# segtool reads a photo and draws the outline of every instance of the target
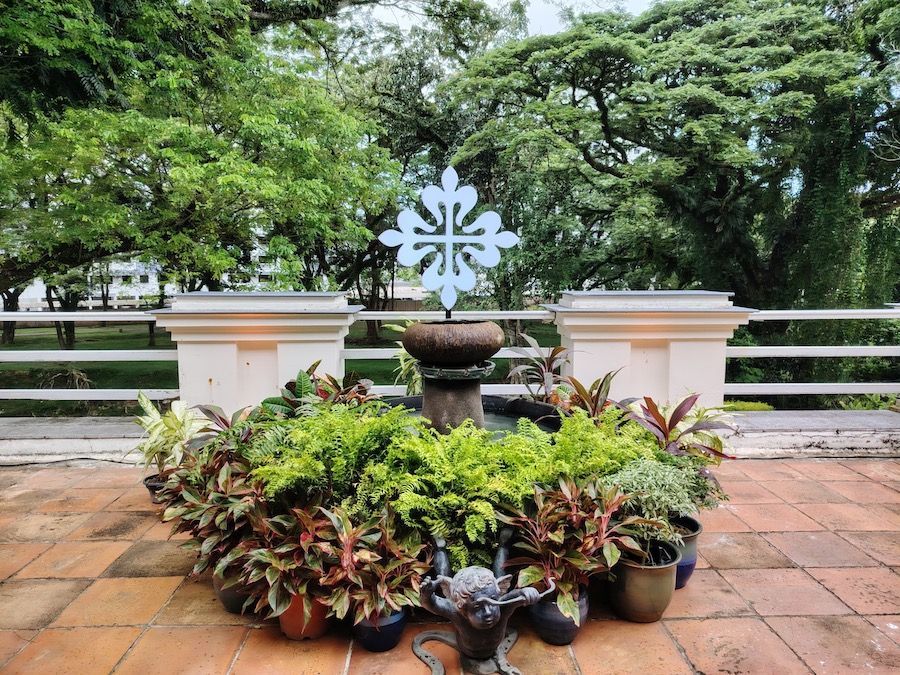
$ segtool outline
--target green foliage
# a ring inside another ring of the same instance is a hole
[[[745,412],[768,411],[776,409],[770,404],[758,401],[734,400],[726,400],[723,406],[723,410],[727,412]]]
[[[307,417],[262,422],[256,426],[247,455],[254,468],[253,476],[264,482],[266,496],[298,499],[305,504],[315,496],[337,501],[352,495],[364,469],[369,463],[382,461],[392,441],[421,431],[425,424],[401,407],[390,408],[376,402],[353,407],[340,404],[322,405]]]
[[[158,474],[163,475],[167,466],[175,467],[181,464],[190,441],[195,438],[207,424],[181,401],[174,401],[168,411],[161,413],[152,402],[142,393],[138,393],[138,402],[144,414],[134,420],[144,429],[146,435],[137,448],[143,455],[145,467],[155,466]]]

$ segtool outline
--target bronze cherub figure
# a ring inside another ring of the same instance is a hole
[[[543,594],[530,587],[510,590],[512,575],[498,576],[508,556],[507,545],[511,532],[501,534],[501,546],[494,562],[494,571],[478,566],[472,566],[461,569],[451,578],[449,574],[449,561],[442,540],[436,540],[435,568],[436,578],[423,580],[419,597],[422,607],[449,620],[453,624],[454,632],[434,630],[422,632],[414,639],[413,652],[424,662],[431,667],[432,675],[444,675],[445,670],[442,663],[421,646],[428,641],[440,641],[456,649],[460,654],[464,671],[484,675],[499,673],[503,675],[521,675],[519,671],[508,662],[507,655],[517,639],[517,631],[507,628],[509,619],[517,607],[534,605],[555,588],[553,583]]]

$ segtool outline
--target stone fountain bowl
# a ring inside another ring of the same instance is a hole
[[[411,324],[403,334],[402,343],[407,352],[422,363],[430,366],[461,367],[482,363],[498,352],[504,346],[505,336],[501,327],[493,322],[485,321],[445,320],[447,321],[421,322]]]
[[[482,400],[486,428],[494,431],[514,431],[519,418],[525,418],[535,422],[538,426],[547,431],[558,431],[561,423],[559,412],[551,405],[520,397],[511,398],[493,395],[482,395]],[[393,405],[400,405],[420,412],[423,404],[422,396],[409,396],[407,397],[388,398],[384,401]]]

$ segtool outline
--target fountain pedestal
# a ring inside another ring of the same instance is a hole
[[[469,419],[479,428],[484,428],[484,414],[481,396],[481,381],[493,372],[494,364],[486,360],[498,352],[503,345],[505,337],[501,327],[493,322],[447,321],[411,324],[402,338],[403,347],[417,360],[423,383],[423,403],[422,414],[438,431],[445,432]]]

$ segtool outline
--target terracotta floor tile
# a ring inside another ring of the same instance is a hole
[[[780,503],[782,499],[758,483],[748,480],[739,481],[733,480],[720,480],[720,484],[727,495],[729,504],[747,504]]]
[[[0,467],[0,490],[5,490],[18,485],[30,476],[31,471],[23,469],[14,469],[6,467]]]
[[[139,628],[99,628],[47,629],[42,632],[10,662],[4,670],[5,675],[34,675],[38,673],[58,675],[81,675],[109,673],[141,632]]]
[[[764,485],[769,481],[802,479],[806,477],[797,470],[792,468],[782,460],[750,460],[742,462],[740,468],[742,472],[752,479],[760,482]]]
[[[573,643],[572,647],[582,675],[604,675],[610,673],[662,673],[671,674],[692,672],[661,623],[641,624],[616,620],[588,622],[580,632]],[[523,662],[519,665],[528,673],[527,664]]]
[[[720,506],[715,509],[701,511],[698,517],[703,526],[705,532],[748,532],[752,529],[739,518],[734,513],[724,506]]]
[[[718,479],[734,480],[745,481],[750,479],[741,469],[745,462],[744,460],[734,461],[725,460],[719,466],[711,468]]]
[[[764,533],[764,538],[781,551],[797,564],[804,567],[844,567],[873,566],[879,564],[861,551],[859,547],[849,543],[836,534],[828,531],[820,532],[800,532]]]
[[[117,539],[133,541],[138,539],[159,521],[154,514],[131,512],[111,512],[103,511],[91,515],[81,526],[70,532],[65,538],[70,541],[79,540],[98,540]]]
[[[63,491],[58,497],[44,502],[36,509],[41,512],[94,512],[99,511],[119,497],[123,490],[116,488],[72,488]]]
[[[765,504],[761,505],[743,504],[738,504],[727,507],[757,532],[781,531],[812,531],[824,529],[822,525],[798,510],[794,506],[787,504]]]
[[[900,530],[900,516],[880,505],[862,505],[850,503],[844,504],[803,504],[796,507],[833,531],[895,531]]]
[[[832,483],[825,484],[812,480],[780,480],[765,482],[766,488],[779,496],[786,502],[790,504],[805,503],[842,503],[848,501],[845,497],[831,489]]]
[[[895,532],[841,532],[840,536],[870,556],[887,565],[900,565],[900,536]]]
[[[665,613],[664,618],[668,619],[681,618],[699,618],[748,615],[753,613],[750,606],[715,570],[696,570],[686,587],[675,591],[672,601]]]
[[[711,567],[716,569],[793,567],[794,563],[779,551],[771,546],[761,535],[754,533],[703,533],[699,540],[699,547]]]
[[[858,460],[844,460],[841,463],[858,473],[862,474],[875,481],[900,481],[900,464],[895,461],[879,459],[862,459]]]
[[[708,561],[701,555],[703,554],[698,553],[697,558],[695,569],[709,569],[710,567]]]
[[[776,634],[759,618],[717,618],[713,619],[666,621],[666,626],[683,648],[696,671],[703,673],[728,673],[732,675],[768,673],[782,675],[805,674],[809,672],[806,666]]]
[[[833,593],[859,614],[900,614],[900,576],[890,570],[883,568],[860,568],[851,570],[825,568],[827,569],[809,569],[808,572]]]
[[[900,615],[874,615],[864,617],[883,633],[893,640],[896,644],[900,645]]]
[[[24,514],[34,512],[43,503],[59,496],[60,490],[38,490],[17,486],[10,489],[0,491],[0,516],[8,516],[12,515],[20,517]]]
[[[203,627],[150,627],[140,638],[116,670],[116,675],[145,675],[150,672],[156,675],[178,675],[188,672],[192,675],[218,675],[226,673],[234,655],[243,640],[248,629],[244,627],[229,626]],[[166,658],[159,658],[163,653]]]
[[[832,489],[856,503],[869,504],[875,504],[900,503],[900,492],[890,487],[871,481],[836,481],[828,484]]]
[[[0,668],[25,646],[37,633],[36,631],[26,630],[0,630]]]
[[[91,471],[88,475],[78,481],[76,487],[93,488],[128,488],[140,485],[141,480],[144,474],[143,470],[137,467],[116,467],[114,468],[103,468]]]
[[[156,522],[141,538],[142,540],[165,541],[169,540],[174,541],[184,541],[191,538],[189,533],[179,533],[170,537],[173,525],[173,522]]]
[[[776,632],[807,664],[817,674],[847,675],[853,673],[897,673],[900,668],[900,648],[865,620],[856,616],[823,616],[819,617],[772,617],[765,620]]]
[[[527,621],[521,621],[516,627],[520,636],[508,655],[510,663],[528,671],[550,675],[568,675],[575,672],[575,665],[571,650],[566,647],[557,646],[546,643],[538,636]]]
[[[0,619],[0,629],[37,629],[42,628],[54,620],[90,583],[86,580],[9,580],[0,584]]]
[[[130,542],[62,542],[55,545],[17,573],[16,578],[91,578],[99,576],[112,562],[128,549]]]
[[[788,460],[784,462],[789,467],[798,471],[808,478],[820,481],[845,480],[860,480],[865,476],[852,470],[838,460],[820,459],[809,459],[807,460]]]
[[[763,616],[784,615],[827,615],[848,614],[852,611],[801,569],[756,569],[754,570],[725,570],[720,573],[751,605],[756,612]]]
[[[48,543],[19,543],[17,544],[0,544],[0,581],[14,574],[37,557],[52,545]]]
[[[62,612],[53,624],[54,627],[120,625],[139,625],[149,623],[182,581],[182,577],[157,577],[159,578],[113,579],[98,579]]]
[[[354,644],[349,668],[348,675],[427,675],[432,671],[412,653],[412,642],[415,636],[426,630],[449,630],[450,626],[446,623],[425,624],[409,624],[397,646],[389,652],[376,653],[370,652],[358,645]],[[458,653],[448,646],[437,642],[426,642],[427,650],[438,657],[449,674],[457,675],[461,668]]]
[[[148,490],[142,484],[140,486],[129,488],[122,493],[120,497],[106,507],[107,511],[139,511],[162,512],[163,507],[158,504],[154,504],[151,499]]]
[[[59,540],[76,529],[87,521],[92,515],[87,513],[71,513],[53,514],[27,513],[11,520],[0,529],[0,541],[12,542],[17,541],[44,541],[51,542]]]
[[[196,560],[196,552],[181,548],[182,542],[174,541],[138,541],[125,553],[121,556],[103,573],[103,577],[137,577],[184,576],[190,573]]]
[[[252,629],[231,672],[234,675],[281,675],[289,673],[320,673],[324,675],[343,673],[349,651],[349,639],[330,633],[316,640],[293,641],[284,638],[277,626],[258,629]]]
[[[27,487],[39,487],[43,489],[61,490],[72,487],[78,487],[80,482],[88,478],[95,469],[84,467],[50,467],[31,471],[29,476],[21,481],[20,485]]]
[[[245,625],[260,621],[253,614],[241,615],[228,613],[215,596],[212,586],[211,577],[205,573],[200,579],[187,578],[182,583],[154,621],[154,625]]]

